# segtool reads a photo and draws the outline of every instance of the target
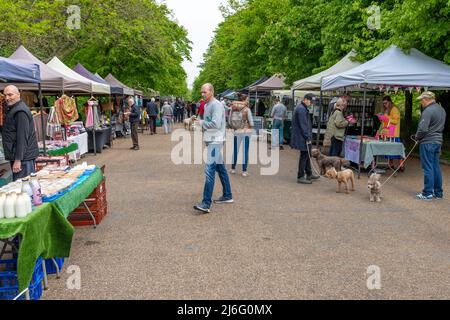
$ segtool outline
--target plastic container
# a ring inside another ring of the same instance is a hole
[[[56,267],[52,259],[46,259],[45,261],[46,269],[46,273],[49,274],[56,274],[57,272]],[[64,264],[64,258],[62,257],[60,258],[52,258],[55,260],[57,265],[58,265],[59,271],[61,273],[62,268]]]
[[[17,259],[11,260],[0,260],[0,282],[0,300],[13,300],[20,293],[18,289],[17,266]],[[42,257],[37,259],[32,278],[30,284],[29,288],[30,300],[38,300],[42,297],[43,285],[42,283],[44,278],[43,266],[42,265],[43,261]],[[18,300],[25,300],[25,295],[22,295]]]

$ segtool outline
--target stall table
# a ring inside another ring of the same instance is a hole
[[[353,137],[347,137],[344,144],[345,154],[345,159],[358,164],[363,163],[364,168],[367,169],[371,164],[376,165],[374,158],[376,156],[400,156],[403,160],[405,157],[405,148],[403,144],[399,142],[395,142],[372,140],[365,140],[363,144],[360,158],[360,151],[361,141]]]
[[[88,153],[88,134],[89,133],[85,132],[75,136],[69,136],[66,140],[76,143],[78,146],[78,151],[76,152],[76,156],[74,160],[77,160],[81,158],[84,154]],[[73,159],[73,155],[71,155],[71,159]]]
[[[105,145],[112,146],[111,139],[111,133],[112,127],[107,127],[109,128],[95,130],[95,139],[96,151],[97,153],[101,153]],[[87,129],[88,137],[88,150],[93,152],[94,150],[93,135],[93,130],[91,129]]]

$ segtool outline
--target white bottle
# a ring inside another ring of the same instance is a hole
[[[6,219],[11,219],[15,218],[15,201],[17,197],[18,196],[14,193],[9,193],[11,194],[7,194],[6,197],[4,205],[4,215]]]
[[[0,192],[0,219],[1,219],[5,218],[4,209],[4,205],[6,198],[6,194],[2,192],[1,194]]]
[[[27,216],[28,206],[27,202],[29,201],[29,197],[26,193],[22,193],[18,195],[15,204],[15,214],[16,218],[24,218]]]
[[[32,188],[30,184],[30,180],[27,178],[23,179],[22,180],[22,185],[21,192],[23,193],[27,193],[32,199],[33,193],[33,192]]]

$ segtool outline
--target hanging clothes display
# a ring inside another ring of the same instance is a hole
[[[93,109],[94,119],[94,129],[97,130],[101,128],[101,126],[99,116],[99,112],[98,108],[94,103]]]
[[[43,141],[46,134],[47,133],[44,133],[42,127],[43,129],[41,115],[40,110],[39,112],[33,115],[33,118],[35,130],[37,136],[37,140],[39,141]],[[47,124],[48,116],[44,111],[43,116],[44,124],[44,128],[47,128]]]
[[[93,109],[92,105],[88,105],[86,111],[86,120],[85,127],[88,128],[92,128],[94,125],[94,120]]]
[[[20,95],[21,95],[21,99],[30,109],[35,107],[38,102],[38,99],[35,93],[28,91],[22,91]]]
[[[56,99],[55,105],[55,109],[58,115],[59,120],[62,125],[68,125],[72,123],[77,120],[79,116],[76,104],[75,99],[64,95],[57,100]]]

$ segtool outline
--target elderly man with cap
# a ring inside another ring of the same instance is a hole
[[[310,107],[313,103],[314,96],[308,92],[305,96],[302,102],[295,108],[292,123],[292,133],[290,146],[294,149],[300,150],[300,158],[297,178],[297,182],[303,184],[312,184],[312,180],[319,179],[318,174],[313,174],[310,156],[312,136],[312,125],[308,107]]]
[[[6,97],[7,110],[6,117],[2,132],[2,137],[5,159],[10,161],[12,168],[14,181],[26,177],[35,172],[35,160],[39,155],[39,151],[35,129],[32,115],[29,108],[21,99],[20,93],[17,87],[11,85],[4,88],[4,93]]]
[[[422,106],[423,110],[422,114],[415,137],[420,144],[420,155],[421,163],[424,174],[424,188],[422,193],[417,194],[416,198],[420,200],[431,201],[433,198],[438,199],[443,199],[442,175],[439,161],[443,139],[443,133],[445,125],[446,115],[444,108],[435,102],[435,93],[428,91],[418,97]]]

